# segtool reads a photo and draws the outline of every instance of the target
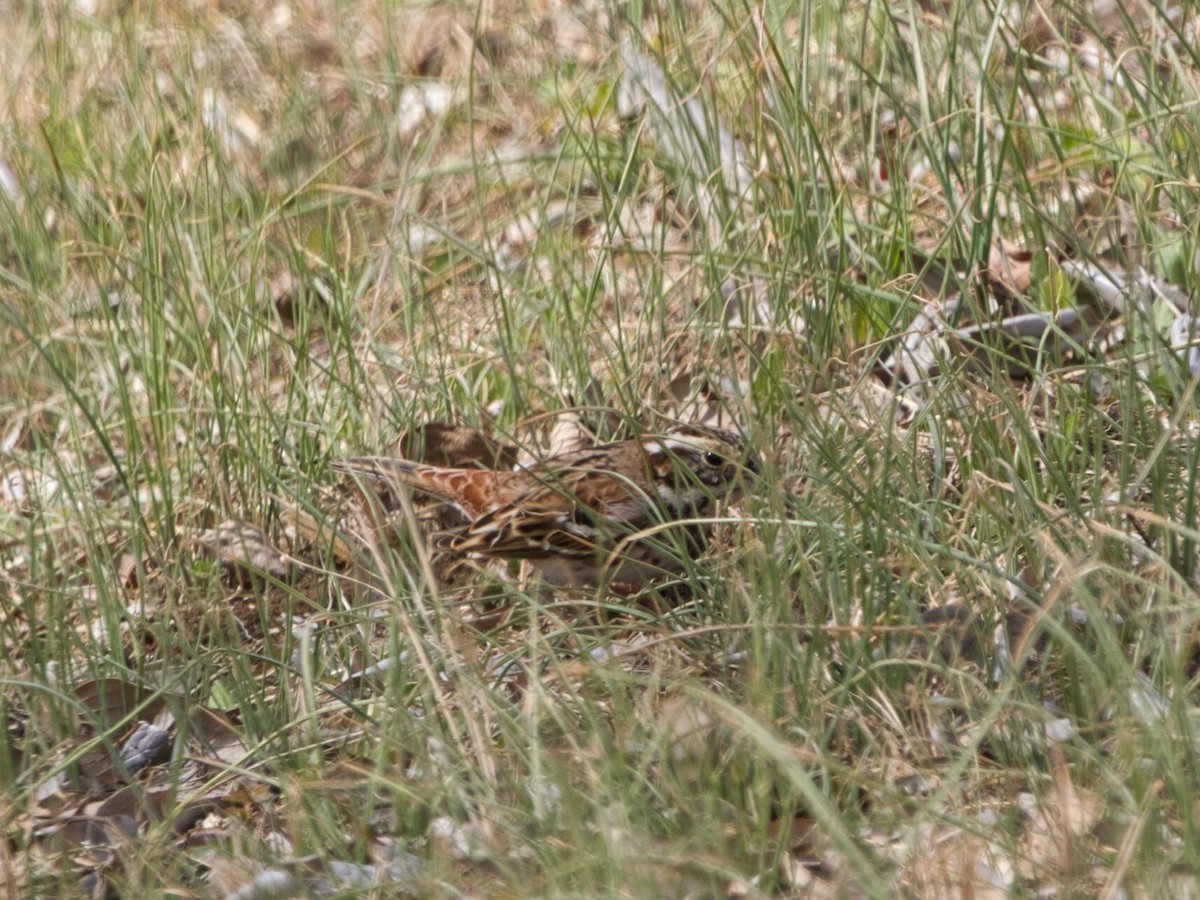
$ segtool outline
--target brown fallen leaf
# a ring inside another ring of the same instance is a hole
[[[96,726],[101,729],[111,728],[137,711],[142,719],[153,719],[165,706],[165,696],[147,687],[120,678],[104,678],[86,681],[74,687],[73,692],[84,708],[92,714]]]
[[[1031,266],[1034,255],[1032,251],[1022,248],[1016,244],[1001,238],[993,243],[988,260],[987,273],[994,289],[996,284],[1002,285],[1009,294],[1022,295],[1027,293],[1032,283]]]
[[[468,427],[439,422],[429,422],[404,433],[399,440],[396,448],[399,456],[409,460],[445,467],[496,469],[511,469],[518,459],[516,447],[498,442],[480,431]]]
[[[292,570],[288,557],[276,548],[261,528],[245,521],[230,518],[214,528],[206,530],[194,538],[195,545],[214,554],[228,570],[236,574],[243,580],[264,574],[277,579],[286,579]]]

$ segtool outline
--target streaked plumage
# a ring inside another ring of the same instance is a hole
[[[702,551],[710,531],[703,520],[712,515],[715,503],[739,492],[747,475],[758,472],[757,462],[736,435],[710,429],[691,427],[661,435],[651,435],[556,456],[531,467],[509,471],[444,468],[384,457],[353,458],[334,462],[334,468],[349,473],[407,485],[418,492],[456,505],[469,521],[464,527],[436,536],[436,547],[456,553],[529,561],[551,585],[595,585],[606,581],[635,587],[684,569],[680,556]]]

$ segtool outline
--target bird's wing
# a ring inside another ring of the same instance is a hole
[[[496,509],[496,482],[518,478],[520,473],[470,469],[445,468],[416,463],[407,460],[385,457],[357,457],[332,461],[331,466],[335,470],[362,477],[376,478],[388,483],[406,485],[415,491],[458,506],[471,518],[480,517]]]
[[[598,552],[595,539],[598,534],[594,526],[579,522],[574,512],[568,507],[535,510],[510,506],[481,517],[463,528],[440,536],[438,540],[439,546],[460,553],[475,553],[487,556],[515,559],[537,559],[557,556],[594,559]]]
[[[529,471],[529,477],[539,479],[508,503],[480,517],[460,530],[449,535],[442,545],[457,551],[512,558],[539,558],[558,556],[596,558],[598,547],[609,548],[623,537],[647,527],[651,523],[648,501],[632,484],[614,474],[593,469],[571,469],[552,473]]]

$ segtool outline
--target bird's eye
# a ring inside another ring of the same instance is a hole
[[[713,451],[707,451],[704,455],[704,460],[708,465],[716,467],[721,465],[724,463],[724,459],[717,453]]]

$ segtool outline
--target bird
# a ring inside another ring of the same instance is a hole
[[[688,568],[687,558],[703,551],[711,533],[711,516],[718,501],[734,502],[744,494],[750,478],[761,473],[760,463],[741,437],[725,430],[687,425],[673,430],[556,455],[525,467],[503,470],[442,467],[388,457],[355,457],[333,460],[331,468],[344,474],[407,486],[414,492],[454,505],[467,523],[434,536],[433,548],[460,555],[529,562],[545,586],[595,588],[603,584],[636,591],[666,576],[678,575]]]

